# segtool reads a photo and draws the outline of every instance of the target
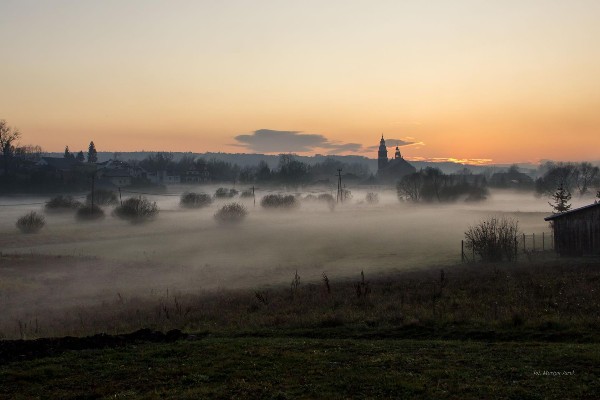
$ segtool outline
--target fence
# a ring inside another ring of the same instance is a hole
[[[554,237],[551,233],[543,232],[540,234],[521,234],[516,237],[515,250],[515,258],[518,259],[519,255],[530,255],[533,253],[550,252],[554,252]],[[461,259],[463,263],[476,261],[477,255],[474,248],[468,249],[466,241],[462,239],[461,244]]]

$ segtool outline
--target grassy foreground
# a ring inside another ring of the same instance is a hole
[[[427,340],[371,340],[280,338],[228,338],[210,337],[165,344],[144,344],[115,349],[70,351],[58,356],[11,363],[0,366],[0,398],[11,399],[50,398],[73,399],[77,398],[122,399],[136,398],[149,399],[168,398],[187,399],[210,398],[270,398],[277,399],[300,398],[353,398],[510,399],[573,399],[596,398],[600,390],[600,344],[534,343],[493,343]]]
[[[323,276],[323,281],[304,283],[295,277],[290,287],[264,287],[251,290],[224,290],[214,293],[166,295],[156,299],[119,297],[115,302],[45,313],[32,324],[27,321],[12,338],[29,338],[67,335],[84,336],[105,331],[117,336],[98,335],[82,339],[72,338],[0,341],[0,399],[58,398],[62,399],[255,398],[265,399],[322,398],[526,399],[596,399],[600,390],[600,265],[598,260],[550,260],[498,265],[472,265],[399,272],[395,274],[339,279]],[[179,329],[196,335],[174,334],[120,335],[143,327],[161,331]]]

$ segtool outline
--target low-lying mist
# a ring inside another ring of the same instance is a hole
[[[370,204],[365,201],[367,191],[352,189],[352,198],[332,209],[324,201],[302,201],[298,210],[266,210],[260,207],[260,198],[267,192],[257,191],[256,206],[251,199],[218,200],[208,207],[195,210],[181,209],[178,196],[149,196],[162,209],[156,220],[142,224],[131,224],[112,216],[108,208],[106,218],[98,222],[77,223],[73,214],[46,214],[46,227],[38,234],[20,234],[13,224],[19,216],[31,210],[43,211],[43,207],[34,205],[0,207],[0,249],[5,254],[29,255],[18,262],[0,258],[0,295],[5,305],[3,323],[47,309],[96,303],[113,299],[117,296],[141,297],[160,292],[198,292],[222,289],[250,288],[289,283],[297,270],[303,282],[319,280],[324,271],[330,278],[342,279],[359,275],[361,271],[368,274],[438,265],[446,266],[461,262],[460,243],[467,227],[492,214],[504,214],[517,219],[521,230],[528,233],[550,232],[543,219],[551,210],[545,199],[535,198],[531,193],[493,192],[488,200],[480,203],[417,205],[399,202],[394,190],[380,191],[378,204]],[[248,217],[239,225],[221,226],[212,218],[219,207],[230,201],[241,202],[248,208]],[[45,200],[38,198],[9,198],[0,204],[33,203]],[[199,191],[214,193],[214,187],[202,187]],[[314,189],[313,194],[325,192]]]

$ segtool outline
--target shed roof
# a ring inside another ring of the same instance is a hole
[[[576,213],[596,207],[600,207],[600,202],[597,202],[597,201],[592,204],[574,209],[561,213],[557,214],[544,218],[545,221],[549,221],[552,220]]]

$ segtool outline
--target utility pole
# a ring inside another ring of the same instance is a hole
[[[338,173],[338,185],[336,201],[339,203],[340,202],[344,203],[343,202],[343,197],[342,180],[341,173],[342,169],[337,169]]]
[[[94,209],[94,197],[95,179],[95,171],[92,175],[92,179],[91,196],[91,209]]]

